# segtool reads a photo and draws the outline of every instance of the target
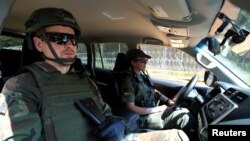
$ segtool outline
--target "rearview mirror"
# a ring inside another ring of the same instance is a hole
[[[218,55],[216,54],[220,53],[220,44],[218,40],[216,38],[212,37],[208,39],[208,47],[209,51],[213,53],[214,55]]]

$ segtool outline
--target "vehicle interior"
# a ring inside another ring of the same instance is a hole
[[[77,20],[81,30],[81,34],[78,43],[78,58],[82,66],[88,70],[91,76],[95,81],[105,102],[109,104],[114,114],[119,115],[126,116],[126,110],[119,110],[124,107],[120,97],[122,93],[120,84],[122,72],[127,68],[126,62],[123,57],[128,49],[139,48],[154,57],[148,61],[148,71],[156,88],[162,93],[171,98],[178,94],[180,95],[176,102],[176,107],[182,106],[188,108],[197,119],[198,127],[197,140],[202,141],[208,141],[208,125],[249,125],[250,121],[250,109],[248,108],[250,103],[250,74],[249,76],[250,65],[248,60],[250,59],[248,43],[250,39],[248,37],[250,26],[247,21],[248,14],[245,5],[249,5],[249,2],[241,3],[235,0],[116,0],[35,0],[0,0],[0,72],[0,88],[2,88],[7,79],[16,74],[21,67],[43,59],[34,50],[30,50],[25,39],[25,29],[24,24],[32,12],[38,8],[47,7],[56,7],[63,8],[71,12]],[[244,6],[242,13],[239,6]],[[243,16],[244,18],[239,19],[239,15]],[[176,79],[172,80],[173,75]]]

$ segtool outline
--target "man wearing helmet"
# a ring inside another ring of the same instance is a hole
[[[80,28],[77,23],[72,14],[62,9],[55,10],[54,8],[46,8],[46,10],[42,9],[37,9],[39,10],[34,11],[30,18],[25,24],[27,32],[27,35],[28,41],[33,40],[36,48],[39,52],[43,52],[43,57],[44,57],[46,61],[50,61],[51,63],[56,62],[61,65],[64,66],[68,66],[72,64],[75,60],[76,55],[77,39],[80,34]],[[49,46],[43,50],[42,45],[42,43],[46,43],[44,44]],[[71,51],[69,50],[73,51],[73,56],[67,56],[67,54]],[[60,46],[62,45],[67,47],[63,49]],[[56,46],[58,46],[54,48],[52,46],[52,44]],[[74,46],[73,48],[69,49],[70,46]],[[29,39],[30,37],[34,37],[33,39]],[[71,42],[71,45],[67,44]],[[67,72],[68,70],[63,69]],[[56,28],[56,32],[54,31]]]
[[[122,139],[116,136],[125,129],[109,132],[103,136],[99,136],[93,132],[96,128],[96,125],[90,122],[87,116],[83,116],[79,110],[75,105],[75,101],[88,98],[92,98],[105,117],[114,117],[118,121],[118,117],[112,116],[110,107],[103,101],[96,86],[89,77],[87,72],[83,69],[78,69],[74,67],[77,49],[77,40],[80,35],[80,29],[74,17],[66,10],[58,8],[43,8],[35,11],[33,13],[25,24],[26,30],[26,36],[29,46],[34,45],[34,48],[41,53],[44,60],[43,62],[38,62],[26,67],[17,75],[11,78],[6,82],[4,87],[0,96],[0,140],[30,140],[67,141],[72,140],[76,141],[91,140],[95,141],[103,139],[108,141],[113,140],[152,140],[181,141],[189,140],[183,131],[175,129],[162,131],[156,131],[145,133],[131,133],[127,135]],[[102,126],[107,124],[101,124],[98,129],[100,130]],[[122,122],[118,122],[119,126],[122,127]],[[114,129],[110,127],[106,129]]]

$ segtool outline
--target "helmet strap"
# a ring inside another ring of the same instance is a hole
[[[44,59],[45,59],[56,62],[62,65],[68,65],[67,63],[73,62],[71,63],[75,62],[76,58],[77,57],[73,58],[59,58],[56,53],[47,37],[45,34],[44,30],[41,31],[43,38],[47,44],[51,52],[54,57],[55,58],[51,58],[44,56],[46,55],[43,55]]]

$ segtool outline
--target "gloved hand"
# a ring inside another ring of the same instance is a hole
[[[115,116],[109,116],[107,117],[106,117],[105,121],[102,122],[97,128],[95,132],[97,135],[105,141],[119,141],[123,139],[125,132],[126,125],[125,122],[124,118]]]

